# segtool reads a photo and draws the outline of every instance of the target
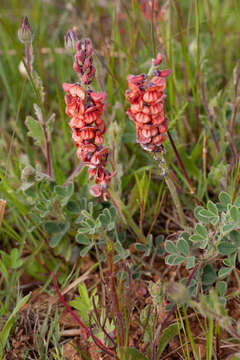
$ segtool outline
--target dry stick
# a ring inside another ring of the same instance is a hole
[[[94,335],[91,330],[92,329],[87,328],[79,318],[72,310],[68,304],[67,304],[62,295],[58,287],[54,273],[52,273],[52,278],[54,287],[58,295],[61,302],[67,310],[73,317],[77,322],[84,330],[87,337],[89,337],[91,336],[96,345],[103,351],[105,352],[114,358],[115,356],[116,358],[116,354],[109,349],[96,337]]]
[[[177,307],[177,304],[175,304],[172,308],[169,313],[165,319],[162,324],[161,331],[165,328],[168,321],[172,315],[175,311]],[[187,289],[191,282],[191,281],[193,278],[199,266],[199,264],[196,264],[193,269],[188,279],[186,285],[186,287]]]
[[[184,229],[186,226],[186,224],[184,215],[180,201],[175,187],[173,183],[169,174],[169,171],[166,164],[163,154],[162,153],[161,160],[158,156],[157,153],[153,153],[153,157],[158,163],[159,168],[163,171],[163,173],[164,179],[168,187],[171,194],[172,198],[177,210],[181,225]]]
[[[167,131],[167,133],[176,156],[179,164],[181,168],[185,178],[189,186],[190,191],[192,195],[193,195],[196,202],[199,207],[201,204],[195,193],[193,186],[185,168],[179,153],[176,147],[173,139],[169,131]]]
[[[78,166],[68,178],[63,185],[63,187],[66,187],[79,173],[83,166],[85,166],[85,163],[84,165],[81,161]]]
[[[202,96],[202,102],[205,109],[207,113],[211,124],[210,129],[211,136],[215,144],[215,146],[218,153],[220,150],[219,145],[214,131],[213,116],[214,118],[212,111],[210,109],[208,104],[206,100],[205,91],[205,85],[203,81],[201,88]]]

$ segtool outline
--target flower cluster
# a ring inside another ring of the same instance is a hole
[[[147,75],[143,74],[134,76],[135,75],[130,75],[127,77],[129,89],[126,92],[126,98],[131,104],[128,114],[131,120],[135,122],[137,133],[137,142],[140,143],[144,150],[152,152],[161,151],[161,145],[166,139],[166,133],[168,129],[168,120],[164,115],[164,90],[166,86],[166,77],[170,74],[170,70],[157,70],[156,68],[162,61],[160,53],[153,62],[154,71],[153,72],[153,77],[149,79]]]
[[[82,43],[82,41],[77,41],[76,46],[76,50],[77,50],[73,67],[76,72],[81,74],[81,78],[82,84],[90,84],[94,78],[95,77],[96,69],[93,65],[93,58],[92,54],[93,50],[89,39],[85,39]]]
[[[115,174],[110,174],[106,168],[106,164],[109,153],[109,149],[103,145],[103,136],[105,132],[105,125],[101,117],[105,109],[105,104],[106,96],[105,92],[95,92],[85,86],[93,80],[95,69],[92,64],[92,49],[88,39],[84,41],[84,49],[80,40],[76,44],[77,52],[75,58],[74,69],[82,75],[81,83],[70,84],[65,82],[62,87],[66,93],[65,97],[66,109],[66,114],[71,117],[69,124],[72,130],[72,137],[76,144],[77,148],[77,154],[79,158],[88,168],[90,179],[94,178],[95,185],[90,190],[95,197],[99,197],[102,195],[105,201],[107,198],[107,190],[111,177]],[[88,68],[86,64],[90,65]]]

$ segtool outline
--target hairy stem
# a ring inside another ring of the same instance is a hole
[[[91,336],[96,345],[102,350],[106,353],[110,355],[111,357],[116,358],[116,356],[114,352],[113,352],[109,349],[96,337],[95,337],[90,329],[86,327],[76,314],[74,313],[70,307],[66,302],[63,297],[57,285],[57,284],[54,272],[52,275],[52,277],[53,283],[60,300],[69,313],[71,314],[78,323],[84,330],[87,337],[89,337]]]
[[[137,236],[139,241],[143,242],[144,244],[146,241],[146,239],[144,235],[134,221],[132,217],[124,204],[116,193],[117,192],[109,191],[109,194],[114,206],[115,206],[117,211],[121,214],[125,221],[130,227],[132,230]]]
[[[199,207],[201,204],[195,193],[195,192],[190,179],[185,168],[179,153],[177,149],[173,139],[170,132],[168,130],[167,132],[168,136],[171,144],[173,148],[175,154],[179,164],[182,170],[184,176],[189,186],[190,191],[192,195],[193,195],[196,202]]]
[[[158,162],[158,165],[161,170],[163,176],[167,186],[168,186],[170,192],[178,214],[180,222],[183,228],[187,227],[186,226],[186,223],[184,215],[180,201],[175,187],[171,179],[163,154],[161,154],[161,158],[158,157],[160,156],[156,153],[153,154],[154,159]]]
[[[76,169],[73,172],[68,178],[63,185],[63,187],[66,187],[79,173],[84,165],[82,162],[80,162]]]

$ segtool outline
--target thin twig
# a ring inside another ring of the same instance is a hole
[[[167,132],[168,136],[171,144],[173,148],[175,154],[179,164],[182,170],[184,176],[189,186],[190,191],[192,195],[193,195],[195,200],[197,204],[198,205],[200,206],[201,204],[195,193],[193,186],[189,177],[186,170],[179,153],[177,149],[173,139],[170,132],[168,130]]]
[[[84,165],[84,163],[80,162],[78,166],[68,178],[63,185],[63,187],[65,187],[77,176]]]
[[[52,176],[52,167],[50,151],[50,143],[48,133],[47,127],[45,122],[44,120],[41,124],[43,129],[45,139],[46,147],[46,156],[48,168],[48,174],[51,179]]]
[[[106,347],[98,338],[94,336],[91,329],[87,328],[79,318],[72,310],[68,304],[67,304],[62,295],[59,289],[56,280],[54,272],[52,275],[53,284],[58,295],[60,300],[69,313],[70,313],[77,322],[84,330],[85,334],[86,334],[87,338],[91,336],[96,345],[102,350],[111,356],[116,358],[116,354]]]
[[[157,153],[153,153],[153,158],[157,161],[158,165],[162,172],[162,176],[163,176],[166,183],[171,194],[174,204],[176,207],[180,222],[183,228],[185,228],[186,224],[184,214],[179,197],[178,196],[176,189],[171,179],[163,154],[161,154],[161,159]]]

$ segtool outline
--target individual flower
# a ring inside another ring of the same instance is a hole
[[[143,149],[152,152],[161,151],[162,143],[166,140],[169,121],[164,114],[164,90],[166,86],[166,77],[170,74],[170,70],[157,70],[156,67],[161,63],[162,59],[161,55],[159,53],[153,61],[153,73],[150,77],[145,74],[135,75],[128,75],[127,79],[129,88],[126,92],[126,97],[131,105],[127,112],[131,120],[133,120],[136,126],[137,136],[137,142],[141,145]]]
[[[77,156],[88,168],[89,175],[90,179],[94,179],[95,184],[90,190],[93,196],[98,197],[102,195],[104,200],[107,200],[108,194],[107,190],[111,179],[116,173],[112,174],[105,168],[109,153],[109,149],[103,145],[104,140],[103,136],[106,130],[102,115],[106,106],[105,104],[106,96],[105,92],[96,92],[89,88],[89,85],[93,79],[95,74],[95,69],[92,63],[92,47],[89,39],[86,39],[82,42],[77,40],[76,47],[77,51],[75,56],[74,69],[81,75],[81,82],[77,82],[73,84],[63,83],[63,88],[66,93],[65,97],[66,109],[66,114],[71,118],[69,125],[72,130],[72,137],[75,142],[77,149]]]
[[[160,4],[160,0],[140,0],[140,8],[143,15],[147,20],[151,21],[152,19],[152,17],[157,20],[161,21],[168,6],[168,0],[167,0],[163,3],[161,7],[160,8],[159,2]]]

